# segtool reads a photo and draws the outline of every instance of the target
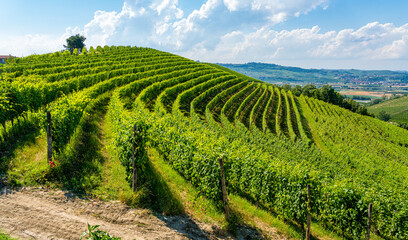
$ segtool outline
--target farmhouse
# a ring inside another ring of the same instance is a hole
[[[7,61],[6,60],[14,56],[8,55],[0,55],[0,63],[3,64]]]

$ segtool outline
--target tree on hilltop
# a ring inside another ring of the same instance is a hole
[[[86,39],[85,37],[80,35],[81,34],[77,34],[72,36],[67,39],[66,38],[67,45],[63,45],[64,47],[72,53],[73,53],[74,49],[82,50],[85,46],[84,42]]]

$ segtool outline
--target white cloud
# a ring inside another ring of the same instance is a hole
[[[324,42],[318,46],[318,48],[313,51],[313,55],[317,57],[335,57],[369,59],[389,59],[406,58],[407,44],[406,44],[408,36],[408,23],[400,27],[397,27],[390,23],[382,24],[375,22],[366,25],[356,30],[349,29],[343,30],[337,33],[326,34],[326,36],[320,34],[323,38]]]
[[[248,1],[231,0],[225,0],[223,1],[225,5],[228,9],[230,11],[235,11],[239,9],[237,8],[242,8],[242,5],[248,5],[244,3]],[[243,3],[245,4],[242,4]]]
[[[206,49],[213,49],[218,45],[225,34],[234,31],[246,31],[251,30],[282,21],[301,12],[306,13],[329,0],[257,0],[253,1],[245,0],[208,0],[197,9],[184,17],[184,12],[178,6],[178,0],[125,0],[121,12],[109,11],[95,11],[93,19],[82,27],[69,27],[63,35],[80,33],[87,37],[86,46],[107,45],[114,44],[148,46],[160,48],[165,50],[182,52],[201,45]],[[60,50],[56,47],[48,47],[49,51]],[[61,42],[60,38],[49,41]],[[23,51],[28,52],[28,48]],[[58,44],[50,44],[53,46]]]
[[[197,60],[215,62],[247,62],[251,61],[281,63],[282,64],[306,66],[313,63],[317,67],[328,67],[327,62],[337,68],[354,64],[364,67],[374,66],[379,63],[389,62],[389,66],[394,67],[390,62],[403,61],[407,61],[408,51],[408,24],[396,26],[391,23],[370,23],[358,29],[346,29],[338,31],[322,32],[318,26],[310,28],[276,31],[274,27],[276,23],[282,22],[288,19],[304,15],[317,8],[327,9],[330,0],[208,0],[186,16],[176,0],[126,0],[120,12],[98,11],[94,13],[94,18],[84,26],[67,28],[65,33],[59,37],[43,35],[30,35],[14,38],[7,38],[0,40],[0,49],[12,49],[19,54],[38,53],[60,50],[68,36],[78,33],[84,34],[87,38],[86,42],[87,46],[108,45],[127,45],[146,46],[176,53]],[[335,63],[342,64],[336,67]]]
[[[322,7],[326,9],[330,0],[253,0],[250,5],[252,10],[256,10],[266,12],[268,15],[268,19],[273,23],[277,23],[282,22],[286,20],[291,17],[298,17],[302,14],[306,14],[318,7]]]
[[[342,30],[338,32],[334,31],[322,33],[318,26],[310,28],[276,31],[267,27],[261,28],[256,31],[248,33],[237,31],[225,34],[214,50],[209,50],[204,48],[199,49],[200,45],[195,46],[192,50],[184,52],[184,55],[193,59],[198,59],[211,62],[247,62],[251,61],[264,62],[288,62],[292,61],[297,63],[312,60],[315,62],[319,61],[323,63],[326,61],[333,62],[337,61],[342,64],[347,61],[351,63],[370,68],[369,66],[363,65],[362,60],[374,65],[376,61],[383,64],[383,60],[397,60],[404,61],[408,60],[408,24],[398,27],[388,23],[384,24],[374,22],[366,25],[357,30],[349,29]],[[400,68],[396,66],[392,69]]]
[[[383,47],[376,50],[376,54],[375,58],[380,59],[391,59],[408,58],[408,34],[402,37],[402,39],[396,40],[394,41],[390,44],[386,45]]]
[[[118,28],[122,25],[127,25],[130,20],[135,18],[139,16],[143,16],[146,12],[145,8],[141,8],[137,10],[133,9],[129,4],[125,2],[122,8],[122,11],[118,13],[114,11],[110,12],[102,11],[96,11],[93,19],[89,23],[85,25],[82,32],[88,39],[88,44],[90,41],[90,45],[104,45],[109,44],[109,38],[117,33]]]
[[[323,7],[327,6],[328,0],[229,0],[208,0],[197,10],[195,10],[185,18],[174,22],[173,29],[168,29],[170,33],[172,39],[176,39],[176,50],[181,51],[186,50],[195,44],[203,45],[207,48],[214,48],[220,41],[222,36],[233,31],[246,31],[261,28],[267,26],[272,26],[277,23],[285,21],[290,18],[299,16],[302,14],[306,14],[319,6]]]
[[[34,54],[40,54],[52,52],[62,49],[63,44],[66,44],[65,39],[67,38],[63,36],[57,36],[38,34],[27,34],[29,35],[20,36],[4,37],[0,38],[0,52],[4,53],[8,53],[14,56],[20,57],[29,55]]]

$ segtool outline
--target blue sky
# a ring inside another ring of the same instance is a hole
[[[0,54],[12,54],[18,56],[51,52],[62,49],[65,39],[71,35],[78,33],[86,35],[86,46],[109,45],[127,45],[152,47],[201,61],[230,63],[263,62],[310,68],[346,68],[408,70],[408,1],[404,0],[221,0],[84,0],[43,0],[39,1],[21,0],[0,0]]]

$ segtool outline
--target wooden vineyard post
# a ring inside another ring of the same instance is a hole
[[[306,240],[310,240],[311,228],[311,195],[310,186],[308,183],[307,188],[308,199],[307,210],[307,223],[306,236]]]
[[[4,131],[3,137],[4,141],[7,141],[7,135],[6,137],[7,133],[6,128],[7,130],[6,126],[6,122],[5,121],[2,123]]]
[[[370,238],[370,230],[371,226],[372,210],[372,205],[373,204],[369,203],[368,210],[368,219],[367,226],[368,224],[367,229],[367,234],[366,239],[369,240]]]
[[[136,192],[137,186],[137,174],[135,154],[136,146],[136,138],[137,126],[138,125],[134,124],[133,131],[133,139],[132,143],[133,143],[132,151],[133,169],[133,173],[132,186],[133,192]]]
[[[49,164],[52,162],[52,131],[51,118],[51,114],[48,110],[47,112],[47,160]]]
[[[219,161],[221,173],[221,184],[222,192],[223,196],[224,208],[226,219],[228,222],[230,218],[229,211],[228,200],[226,188],[226,183],[225,179],[224,168],[223,159],[221,158],[219,158]]]

